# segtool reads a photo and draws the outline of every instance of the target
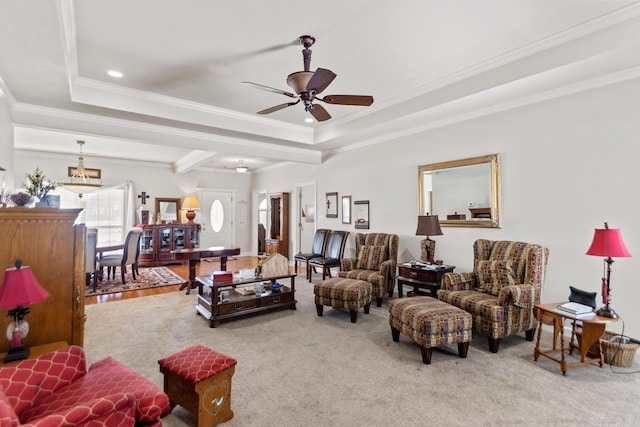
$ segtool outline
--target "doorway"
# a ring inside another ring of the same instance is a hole
[[[294,206],[296,230],[294,234],[295,241],[294,243],[295,253],[304,252],[310,252],[312,247],[314,234],[316,229],[316,182],[304,183],[296,185],[295,189]]]
[[[200,243],[200,247],[205,248],[213,246],[235,247],[235,208],[234,204],[235,194],[235,190],[200,189],[198,193],[201,209],[201,216],[200,220],[201,226]]]

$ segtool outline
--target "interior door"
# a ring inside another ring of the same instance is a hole
[[[297,227],[296,240],[296,252],[310,252],[312,248],[314,233],[315,235],[315,212],[316,208],[315,201],[315,184],[304,184],[296,187],[296,203],[295,218]]]
[[[213,246],[235,247],[235,226],[234,191],[226,190],[208,190],[204,189],[199,191],[200,207],[200,221],[201,226],[200,243],[200,247],[205,248]]]

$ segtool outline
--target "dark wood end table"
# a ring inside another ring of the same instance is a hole
[[[399,297],[403,298],[403,285],[408,285],[414,288],[413,295],[429,296],[437,298],[437,291],[440,287],[442,276],[446,273],[453,272],[456,266],[439,266],[435,268],[428,268],[406,263],[398,265],[398,269],[397,284]]]

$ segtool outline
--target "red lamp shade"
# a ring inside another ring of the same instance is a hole
[[[11,268],[6,270],[3,283],[0,289],[0,308],[10,308],[27,305],[42,301],[49,297],[49,293],[39,284],[29,266],[18,268]]]
[[[626,247],[621,235],[620,229],[612,229],[607,227],[603,229],[595,229],[592,243],[586,253],[588,255],[610,257],[631,257],[630,253]]]

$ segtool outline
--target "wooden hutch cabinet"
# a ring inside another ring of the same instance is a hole
[[[144,225],[140,241],[140,251],[138,259],[139,266],[157,266],[175,263],[183,263],[186,261],[176,261],[171,251],[181,249],[190,249],[199,247],[200,229],[200,224],[170,224]]]
[[[265,252],[268,254],[279,253],[288,258],[289,258],[289,193],[278,193],[269,195],[270,222],[269,231],[265,243]]]
[[[0,233],[2,240],[0,247],[0,283],[4,280],[5,270],[14,266],[15,259],[20,258],[24,266],[30,266],[40,285],[49,292],[49,299],[29,306],[31,312],[24,318],[30,325],[29,333],[22,342],[31,347],[62,341],[81,346],[83,345],[85,274],[85,248],[86,228],[83,224],[73,225],[81,209],[31,208],[14,207],[0,209]],[[0,329],[2,337],[0,341],[0,352],[7,352],[11,342],[4,337],[6,329],[12,321],[5,309],[0,315]]]

